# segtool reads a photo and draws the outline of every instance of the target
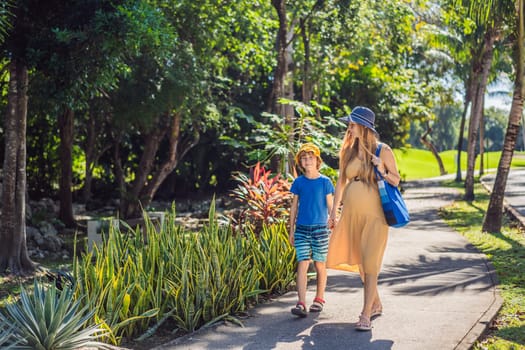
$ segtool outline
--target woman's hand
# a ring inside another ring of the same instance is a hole
[[[372,156],[372,157],[371,161],[374,166],[376,166],[376,167],[380,174],[385,174],[385,169],[386,171],[384,164],[380,158],[376,156]]]

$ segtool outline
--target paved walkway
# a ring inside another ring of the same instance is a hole
[[[362,287],[358,275],[330,270],[326,297],[327,303],[323,312],[318,315],[310,315],[304,319],[295,318],[290,313],[290,308],[296,303],[296,292],[291,292],[277,299],[251,310],[252,316],[244,321],[244,328],[227,322],[177,339],[155,349],[160,350],[197,349],[244,349],[249,350],[288,349],[400,349],[404,350],[437,349],[469,349],[500,309],[502,301],[497,290],[494,271],[484,255],[480,253],[460,235],[449,228],[438,216],[437,209],[452,202],[460,194],[453,189],[441,187],[436,179],[407,183],[405,196],[413,221],[404,228],[391,229],[382,272],[379,279],[379,289],[385,313],[373,321],[373,330],[369,332],[358,332],[353,329],[362,305]],[[312,301],[316,285],[314,280],[309,283],[307,298]]]

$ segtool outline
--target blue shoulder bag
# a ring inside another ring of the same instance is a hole
[[[409,213],[398,187],[392,185],[386,181],[375,166],[374,168],[377,180],[380,197],[385,217],[386,220],[389,226],[396,227],[402,227],[409,223],[410,219]],[[379,143],[375,154],[378,158],[383,144]]]

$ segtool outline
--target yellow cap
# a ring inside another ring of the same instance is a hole
[[[295,160],[296,164],[300,165],[300,157],[301,153],[303,153],[312,152],[322,163],[322,160],[320,156],[320,150],[315,144],[311,143],[306,143],[301,146],[299,150],[296,154],[295,156]]]

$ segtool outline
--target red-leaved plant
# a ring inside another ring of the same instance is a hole
[[[250,171],[249,176],[239,172],[234,174],[234,179],[238,182],[238,186],[232,192],[231,196],[241,203],[241,209],[236,218],[232,218],[237,230],[242,230],[244,226],[249,225],[253,228],[255,233],[258,233],[264,225],[269,225],[282,220],[288,220],[291,196],[290,189],[290,183],[279,174],[272,176],[271,171],[266,169],[258,162]]]

